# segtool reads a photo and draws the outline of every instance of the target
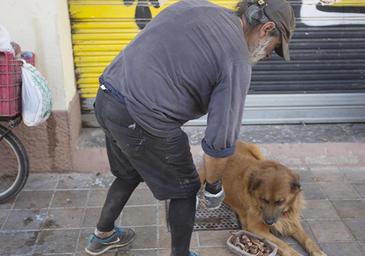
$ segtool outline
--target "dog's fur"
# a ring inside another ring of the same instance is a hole
[[[277,162],[265,160],[263,155],[256,145],[237,142],[234,155],[229,158],[222,174],[223,185],[225,192],[225,203],[229,205],[238,215],[241,222],[249,231],[260,235],[278,245],[280,254],[284,256],[294,256],[300,255],[293,248],[273,234],[278,234],[284,236],[293,236],[306,250],[312,256],[324,256],[326,255],[311,239],[305,232],[300,223],[300,212],[304,204],[303,193],[300,186],[299,180],[299,176],[285,166]],[[202,183],[205,181],[206,170],[204,163],[199,172]]]

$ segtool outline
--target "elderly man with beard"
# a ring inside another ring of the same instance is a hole
[[[204,202],[207,207],[213,209],[219,206],[224,197],[224,191],[221,185],[220,178],[227,158],[234,153],[235,142],[238,137],[245,100],[250,83],[252,65],[265,58],[269,58],[274,50],[285,59],[289,60],[288,43],[296,26],[292,7],[284,0],[246,0],[239,3],[235,12],[202,0],[182,0],[168,7],[155,17],[113,61],[105,70],[100,78],[100,86],[95,103],[96,118],[105,132],[107,151],[112,174],[116,177],[109,190],[98,222],[85,250],[92,255],[99,255],[113,248],[126,246],[134,240],[135,234],[133,230],[128,228],[115,227],[115,222],[135,188],[144,181],[157,199],[164,200],[171,199],[168,213],[171,233],[171,256],[187,256],[198,255],[189,249],[196,208],[196,194],[200,187],[200,180],[192,159],[187,135],[182,131],[181,126],[188,121],[208,114],[207,126],[202,144],[207,171],[204,196]]]

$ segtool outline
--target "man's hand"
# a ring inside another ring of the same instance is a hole
[[[200,203],[199,194],[197,197],[197,205],[200,205],[210,210],[218,209],[223,202],[225,196],[224,194],[224,190],[222,186],[222,180],[223,172],[225,171],[229,157],[223,158],[215,158],[208,155],[204,153],[203,160],[203,165],[200,171],[200,176],[202,184],[206,183],[203,195]]]
[[[204,158],[203,166],[204,164],[203,168],[205,172],[205,180],[209,183],[214,183],[222,178],[223,174],[224,170],[225,171],[228,160],[231,157],[219,158],[215,158],[210,156],[206,154],[204,154],[203,160]]]

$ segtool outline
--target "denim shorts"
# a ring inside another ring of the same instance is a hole
[[[149,133],[135,122],[128,112],[126,105],[120,101],[109,92],[99,89],[95,103],[95,114],[98,121],[106,135],[106,147],[111,170],[114,176],[121,178],[127,181],[133,182],[144,181],[157,199],[161,200],[190,197],[196,194],[200,187],[200,180],[191,156],[189,141],[187,135],[180,129],[180,133],[173,137],[157,137]]]

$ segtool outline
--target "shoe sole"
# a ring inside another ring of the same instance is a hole
[[[135,240],[135,235],[131,240],[123,244],[117,243],[119,244],[112,244],[107,247],[101,251],[97,252],[94,252],[90,251],[86,248],[85,247],[85,252],[91,255],[96,256],[100,255],[108,251],[109,250],[122,247],[125,247],[131,243]]]

